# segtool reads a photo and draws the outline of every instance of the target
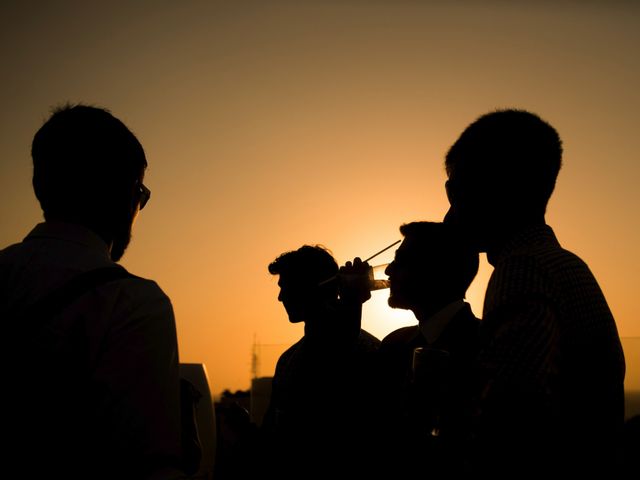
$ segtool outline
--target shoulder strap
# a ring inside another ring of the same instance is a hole
[[[46,295],[23,313],[22,317],[32,320],[50,318],[96,287],[118,279],[131,278],[136,278],[120,265],[111,265],[82,273],[71,279],[68,283]]]

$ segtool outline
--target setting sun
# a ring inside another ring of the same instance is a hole
[[[301,328],[290,324],[279,301],[276,280],[266,268],[280,253],[308,244],[325,244],[341,265],[357,256],[363,259],[400,238],[399,225],[416,220],[441,221],[449,207],[445,191],[444,154],[464,128],[481,114],[500,107],[520,107],[536,112],[557,128],[565,145],[564,163],[546,216],[562,244],[582,257],[597,277],[623,337],[640,337],[640,307],[636,298],[640,237],[638,222],[639,81],[640,9],[631,2],[365,2],[138,2],[118,4],[44,1],[36,10],[16,1],[3,5],[2,139],[0,237],[2,247],[20,241],[43,216],[31,188],[30,141],[51,107],[69,101],[103,105],[130,126],[144,147],[149,165],[144,181],[154,196],[136,220],[132,242],[121,263],[134,274],[155,280],[171,299],[175,311],[181,362],[206,363],[213,392],[250,388],[254,342],[283,349],[302,337]],[[380,290],[364,306],[362,326],[380,339],[393,329],[416,323],[412,313],[387,307],[388,290]],[[484,292],[491,270],[485,258],[467,298],[476,316],[481,316]],[[370,261],[372,265],[392,261],[394,248]],[[268,375],[276,361],[264,362],[263,374]]]

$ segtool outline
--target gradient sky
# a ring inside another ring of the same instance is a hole
[[[133,241],[122,263],[134,273],[156,280],[174,302],[182,362],[205,362],[213,392],[249,388],[253,341],[264,344],[259,374],[269,374],[274,357],[303,334],[301,325],[290,325],[277,297],[277,278],[268,274],[266,265],[282,252],[315,242],[331,248],[339,263],[370,255],[399,238],[398,225],[412,220],[440,220],[448,208],[444,187],[443,155],[465,127],[483,113],[502,107],[524,108],[537,113],[557,128],[565,144],[564,164],[546,217],[564,246],[581,256],[591,267],[607,297],[622,337],[640,337],[639,264],[640,148],[640,4],[629,1],[241,1],[78,1],[28,2],[4,0],[0,6],[0,120],[0,248],[21,240],[42,217],[30,185],[30,141],[52,107],[70,100],[107,107],[133,130],[146,150],[149,166],[145,182],[152,191],[151,201],[136,223]],[[378,291],[365,308],[364,327],[381,338],[399,326],[413,323],[412,315],[386,308],[384,294]],[[491,268],[485,263],[468,296],[475,314],[481,316],[483,293]],[[637,378],[640,359],[627,357],[630,376]],[[393,251],[372,263],[391,260]]]

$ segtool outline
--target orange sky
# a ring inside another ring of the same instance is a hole
[[[547,217],[563,244],[589,263],[605,292],[623,337],[640,337],[638,289],[640,230],[638,223],[640,126],[640,6],[624,1],[461,2],[411,1],[239,1],[211,2],[138,1],[114,2],[58,1],[53,5],[24,6],[22,2],[4,1],[0,7],[1,90],[0,247],[19,241],[42,216],[30,187],[30,140],[52,106],[69,100],[107,106],[135,132],[145,148],[150,165],[145,182],[153,192],[149,206],[140,215],[124,265],[138,275],[155,279],[172,299],[175,308],[182,362],[205,362],[214,392],[249,388],[253,338],[265,345],[260,373],[268,375],[273,356],[302,336],[301,325],[291,326],[277,298],[277,281],[265,268],[278,254],[306,243],[321,243],[331,249],[341,264],[355,256],[368,256],[399,238],[398,225],[411,220],[440,220],[447,210],[443,154],[469,122],[495,107],[518,107],[535,111],[557,128],[565,144],[565,161]],[[384,293],[377,293],[365,310],[364,327],[379,337],[413,320],[406,312],[393,312],[385,307]],[[469,295],[475,314],[481,315],[482,294],[491,269],[485,264]],[[632,377],[637,378],[640,359],[627,357]]]

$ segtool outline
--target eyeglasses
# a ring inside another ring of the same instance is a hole
[[[139,203],[139,209],[142,210],[145,206],[149,200],[151,195],[151,191],[143,184],[140,182],[138,185]]]

